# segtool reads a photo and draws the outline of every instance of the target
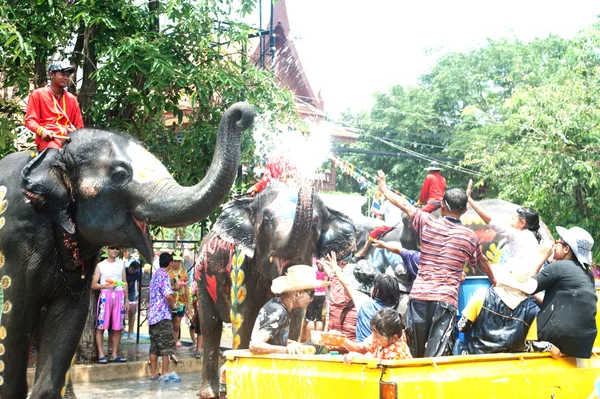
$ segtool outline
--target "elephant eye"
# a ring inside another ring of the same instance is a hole
[[[131,168],[121,165],[116,167],[112,171],[110,175],[110,184],[115,188],[121,187],[127,183],[131,180],[132,173],[131,172]]]

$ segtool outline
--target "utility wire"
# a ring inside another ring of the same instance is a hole
[[[397,145],[386,140],[375,137],[375,139],[379,141],[392,147],[410,154],[414,155],[415,157],[430,161],[435,161],[439,163],[443,166],[447,168],[456,170],[463,173],[477,176],[481,176],[481,174],[475,171],[460,167],[456,166],[446,163],[437,161],[435,158],[413,151],[401,146]]]

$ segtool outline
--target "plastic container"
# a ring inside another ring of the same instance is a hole
[[[311,333],[311,342],[318,345],[330,346],[334,346],[338,347],[343,346],[346,338],[346,334],[337,333],[333,333],[313,330]]]
[[[472,277],[467,277],[461,285],[459,291],[458,304],[459,306],[458,311],[457,320],[460,319],[462,311],[466,306],[468,302],[472,296],[478,289],[483,288],[487,288],[491,286],[490,280],[485,276],[474,276]],[[466,335],[462,333],[458,333],[458,338],[466,344],[468,343],[470,337],[470,333]]]

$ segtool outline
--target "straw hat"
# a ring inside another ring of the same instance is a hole
[[[298,265],[289,267],[285,276],[281,276],[274,279],[271,286],[272,293],[279,294],[286,292],[303,290],[307,289],[314,289],[320,287],[325,287],[329,285],[329,282],[318,280],[316,278],[316,272],[311,266],[303,265]]]
[[[529,278],[529,274],[526,268],[509,263],[502,265],[493,265],[492,270],[498,284],[493,289],[500,298],[509,308],[514,309],[533,292],[534,288],[528,284]]]
[[[430,171],[441,171],[443,170],[440,166],[438,162],[434,161],[432,161],[429,167],[425,168],[425,170]]]
[[[583,265],[586,264],[591,266],[592,260],[592,249],[594,241],[590,234],[585,230],[576,226],[569,229],[559,226],[555,227],[559,235],[571,249],[579,262]]]

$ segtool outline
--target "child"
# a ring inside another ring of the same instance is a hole
[[[344,345],[350,352],[344,356],[344,362],[350,364],[355,356],[360,355],[365,355],[384,360],[411,359],[412,357],[406,339],[405,328],[401,318],[397,312],[391,308],[381,308],[372,318],[370,323],[372,334],[361,343],[354,342],[346,339]]]

